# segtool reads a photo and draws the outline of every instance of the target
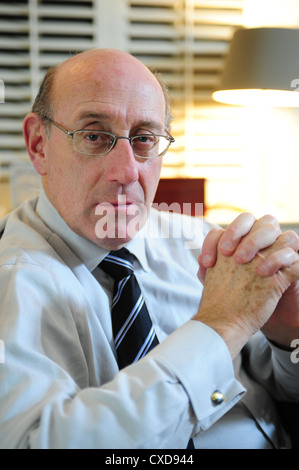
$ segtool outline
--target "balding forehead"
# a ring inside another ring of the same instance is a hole
[[[152,103],[160,103],[161,111],[166,117],[167,99],[160,83],[147,67],[129,54],[113,50],[111,54],[106,50],[97,50],[80,54],[67,60],[58,67],[53,86],[52,98],[57,112],[61,115],[74,116],[76,108],[80,107],[84,101],[94,101],[107,103],[112,102],[120,102],[127,103],[140,101],[145,107],[150,108]]]
[[[65,61],[59,66],[58,71],[73,75],[88,75],[93,74],[106,75],[113,71],[117,71],[123,73],[129,72],[133,68],[135,72],[137,72],[148,78],[155,80],[154,76],[144,64],[130,54],[123,51],[112,49],[96,49],[94,50],[86,51],[70,58]]]
[[[88,67],[79,62],[73,65],[75,66],[59,68],[56,74],[53,86],[53,93],[54,99],[63,99],[67,97],[69,100],[72,95],[76,98],[76,94],[82,92],[91,94],[104,91],[107,98],[123,99],[124,93],[129,93],[127,98],[130,99],[130,95],[138,94],[141,100],[145,100],[152,96],[156,95],[163,99],[163,91],[159,83],[151,72],[147,70],[145,73],[143,68],[122,67],[119,64],[116,69],[114,64],[108,65],[104,67],[99,64],[92,64]]]

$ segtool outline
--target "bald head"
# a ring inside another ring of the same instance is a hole
[[[71,57],[57,66],[57,73],[62,75],[64,72],[70,76],[76,76],[78,79],[78,75],[84,74],[84,77],[93,76],[95,70],[99,74],[105,79],[111,78],[111,73],[117,73],[125,78],[130,71],[130,70],[134,70],[138,73],[142,73],[150,78],[152,75],[148,68],[137,59],[131,55],[123,51],[115,49],[95,49],[86,51]]]
[[[169,129],[171,119],[169,101],[167,87],[157,73],[151,71],[137,59],[126,52],[114,49],[95,49],[86,51],[71,57],[60,64],[49,69],[45,76],[32,108],[32,111],[42,116],[47,116],[53,118],[56,111],[62,100],[67,100],[70,95],[74,96],[76,93],[80,93],[80,87],[89,83],[97,84],[99,86],[107,85],[116,79],[122,82],[122,89],[129,91],[134,91],[137,85],[141,80],[145,87],[150,83],[152,87],[155,82],[158,94],[162,91],[165,108],[165,128]]]

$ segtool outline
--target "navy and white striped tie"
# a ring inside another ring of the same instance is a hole
[[[144,357],[148,351],[158,344],[158,341],[150,318],[138,283],[133,271],[133,256],[127,249],[123,248],[117,251],[111,251],[99,265],[102,269],[114,279],[114,288],[112,304],[112,323],[115,345],[117,353],[118,363],[120,369]]]
[[[112,303],[112,324],[114,337],[118,360],[118,364],[120,369],[138,360],[146,355],[145,354],[159,343],[157,338],[138,283],[133,271],[133,256],[125,247],[117,251],[111,251],[99,265],[102,269],[114,279],[114,289]],[[188,444],[188,449],[195,449],[192,438]]]

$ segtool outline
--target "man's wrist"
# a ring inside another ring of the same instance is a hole
[[[225,342],[233,360],[236,357],[243,347],[247,342],[251,335],[246,333],[245,329],[243,329],[237,324],[232,325],[228,323],[226,319],[221,320],[221,315],[218,316],[216,311],[212,313],[212,309],[200,308],[197,314],[193,319],[193,320],[201,322],[213,329],[216,333],[220,335]]]

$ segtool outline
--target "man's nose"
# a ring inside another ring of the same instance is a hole
[[[122,139],[118,139],[114,147],[106,156],[107,165],[108,167],[106,175],[109,182],[118,182],[121,184],[130,184],[137,180],[139,176],[139,164],[134,155],[129,139],[126,138]]]

